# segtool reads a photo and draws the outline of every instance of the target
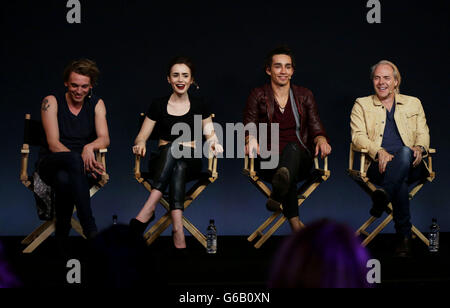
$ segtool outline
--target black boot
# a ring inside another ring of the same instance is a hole
[[[271,195],[266,204],[266,208],[270,211],[275,212],[281,209],[281,200],[283,200],[287,193],[289,189],[290,177],[289,170],[285,167],[281,167],[283,168],[278,169],[274,176],[272,181],[273,191]]]
[[[387,212],[389,215],[391,211],[388,207],[389,201],[389,197],[387,193],[384,189],[377,189],[371,195],[373,203],[370,213],[373,217],[379,218],[382,216],[383,212]]]
[[[407,258],[412,256],[411,253],[411,248],[412,240],[410,237],[404,236],[400,238],[397,245],[394,256],[400,258]]]

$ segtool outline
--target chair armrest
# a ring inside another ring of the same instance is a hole
[[[136,179],[140,179],[141,177],[141,156],[136,154],[135,155],[135,161],[134,174]]]
[[[428,159],[428,164],[427,162],[426,166],[430,174],[430,177],[433,178],[435,177],[435,172],[434,174],[433,169],[432,156],[437,153],[437,150],[435,149],[430,148],[428,151],[428,156],[423,159]]]
[[[210,157],[208,161],[208,171],[213,178],[216,179],[218,178],[217,167],[218,162],[218,158],[215,156],[211,157]]]
[[[324,163],[324,168],[322,169],[320,169],[319,162],[319,158],[317,157],[314,158],[315,169],[318,170],[322,170],[326,171],[330,170],[328,168],[328,156],[323,159]]]
[[[248,154],[245,155],[244,168],[244,173],[248,174],[250,176],[254,176],[256,175],[255,168],[255,158],[250,158]]]
[[[352,172],[357,172],[354,168],[354,161],[355,153],[359,153],[361,154],[360,159],[360,167],[359,172],[361,176],[366,176],[364,168],[366,159],[368,159],[367,154],[368,156],[369,150],[364,148],[362,149],[357,149],[351,142],[350,146],[349,165],[349,171]]]
[[[100,149],[97,151],[96,152],[96,160],[102,164],[105,170],[104,174],[102,175],[100,183],[103,185],[105,185],[109,180],[109,174],[107,173],[106,158],[106,154],[108,151],[106,148],[104,149]]]
[[[28,170],[28,164],[30,151],[29,149],[29,145],[27,144],[23,144],[21,151],[21,164],[20,177],[20,181],[26,185],[26,181],[27,183],[29,181]]]

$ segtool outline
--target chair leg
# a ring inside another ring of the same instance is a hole
[[[387,218],[371,233],[370,234],[367,238],[363,241],[362,246],[365,247],[383,230],[393,219],[393,215],[391,214],[389,214]]]
[[[392,213],[371,233],[366,232],[367,228],[373,224],[377,218],[371,217],[360,227],[356,233],[356,236],[363,234],[368,237],[361,243],[365,248],[393,219]],[[365,182],[357,181],[357,185],[358,184],[370,195],[377,188],[369,181]],[[413,225],[412,230],[413,236],[416,236],[422,240],[425,244],[425,245],[429,246],[429,240]],[[419,183],[410,191],[409,195],[409,199],[412,200],[415,196],[423,187],[425,183]],[[392,204],[390,204],[387,206],[393,211]]]
[[[27,254],[31,253],[44,241],[55,231],[55,223],[53,222],[49,224],[45,230],[43,230],[23,251],[23,253]]]
[[[183,224],[186,229],[198,240],[201,245],[205,248],[207,247],[206,236],[199,231],[192,223],[183,216]]]
[[[372,216],[357,230],[356,235],[357,236],[361,235],[359,234],[365,234],[363,235],[369,236],[369,233],[366,231],[368,227],[372,225],[376,220],[377,218]]]
[[[54,225],[55,224],[55,220],[51,220],[53,221],[48,221],[42,224],[37,228],[22,241],[21,244],[25,245],[29,245],[31,243],[44,232],[53,224]]]
[[[281,213],[282,212],[275,212],[253,233],[249,236],[248,241],[251,242],[258,236],[263,236],[263,232],[268,226],[272,224],[273,221],[277,218],[278,218]]]
[[[95,185],[91,187],[90,192],[90,197],[92,198],[101,188],[100,186]]]
[[[79,221],[72,217],[71,221],[71,225],[73,229],[85,239],[87,239],[84,234],[83,231],[83,230],[80,223],[79,222]]]
[[[414,234],[422,240],[425,244],[425,245],[429,246],[430,244],[428,239],[414,226],[412,228],[413,235]]]
[[[279,218],[271,228],[265,233],[263,231],[273,223],[281,214],[282,214],[281,211],[274,213],[254,232],[249,236],[247,240],[251,242],[261,235],[261,237],[254,246],[255,248],[259,249],[284,223],[287,219],[283,216]],[[298,207],[301,207],[304,202],[317,188],[320,184],[328,179],[328,176],[324,176],[317,180],[311,181],[303,184],[299,191],[303,191],[302,193],[302,197],[298,199]],[[271,193],[269,188],[262,182],[251,178],[251,182],[265,195],[269,197]],[[304,228],[305,226],[300,220],[301,227]]]
[[[172,220],[168,212],[166,215],[165,215],[159,219],[157,223],[144,235],[144,239],[146,240],[147,245],[151,245],[170,225],[172,222]]]
[[[261,238],[254,246],[255,248],[259,249],[275,232],[287,219],[283,216],[278,219],[278,220]]]
[[[150,245],[169,227],[172,222],[172,220],[169,213],[167,213],[162,217],[158,221],[144,236],[147,244]],[[183,225],[188,231],[191,234],[200,242],[200,244],[206,248],[206,236],[199,231],[187,218],[183,216]]]

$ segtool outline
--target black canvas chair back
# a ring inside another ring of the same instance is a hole
[[[31,119],[31,115],[27,115],[25,119],[24,128],[24,144],[27,144],[31,146],[39,146],[47,148],[48,146],[44,129],[41,122],[38,120]]]

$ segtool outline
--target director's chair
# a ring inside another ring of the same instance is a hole
[[[316,190],[319,185],[330,177],[330,172],[328,169],[328,156],[324,160],[324,167],[322,170],[319,166],[319,159],[314,157],[315,168],[310,175],[299,188],[297,192],[298,204],[299,208],[307,198]],[[254,241],[258,236],[260,238],[253,247],[259,249],[283,224],[288,219],[283,215],[282,208],[275,212],[248,237],[248,241],[250,242]],[[256,186],[258,190],[264,194],[268,198],[271,196],[271,191],[264,181],[269,181],[271,180],[261,178],[255,170],[255,159],[246,155],[245,159],[244,174],[249,177],[250,182]],[[304,227],[304,222],[300,221],[301,225]],[[267,228],[268,230],[264,232]]]
[[[207,171],[201,173],[190,182],[196,181],[194,185],[187,191],[184,204],[185,211],[199,196],[208,186],[216,181],[218,177],[217,168],[218,159],[210,154],[208,161],[208,167]],[[168,194],[164,191],[163,196],[159,202],[166,210],[166,213],[143,235],[147,245],[151,245],[170,225],[172,223],[172,219],[170,215],[170,206],[168,200]],[[143,185],[150,194],[152,190],[152,183],[151,174],[148,172],[141,172],[141,156],[135,154],[135,166],[134,170],[135,178],[139,183]],[[200,244],[206,248],[206,236],[201,232],[183,215],[183,227],[200,242]],[[150,137],[151,140],[159,140],[157,134],[152,133]],[[145,118],[145,114],[140,114],[140,120],[141,126]]]
[[[20,180],[25,187],[34,192],[33,176],[29,176],[28,171],[28,164],[30,157],[30,146],[41,147],[47,147],[47,143],[44,130],[40,121],[32,120],[30,114],[25,114],[24,137],[24,142],[21,151],[21,163]],[[21,242],[23,245],[27,245],[23,252],[24,253],[31,253],[55,231],[56,218],[54,216],[52,219],[43,223],[31,233]],[[99,180],[91,184],[90,193],[91,199],[109,180],[109,176],[106,172]],[[106,157],[107,149],[102,149],[96,153],[96,160],[101,162],[106,169]],[[84,238],[81,225],[73,216],[71,222],[72,228]]]
[[[368,154],[368,149],[363,149],[359,150],[351,143],[350,148],[349,166],[348,173],[353,180],[370,196],[377,188],[370,180],[367,176],[367,172],[365,170],[366,161],[371,159]],[[393,213],[392,215],[393,208],[390,202],[388,206],[389,210],[388,215],[379,225],[374,228],[372,232],[366,230],[378,219],[372,215],[357,231],[356,234],[358,236],[362,235],[366,237],[362,244],[365,248],[393,219]],[[423,187],[428,182],[433,182],[436,175],[432,167],[432,154],[436,153],[436,149],[430,149],[429,154],[426,158],[428,162],[424,161],[429,174],[428,177],[422,179],[410,190],[409,199],[412,200],[415,196]],[[429,247],[429,241],[413,224],[412,231],[413,235],[418,237]],[[360,153],[360,169],[358,170],[354,169],[355,159],[355,154]]]

